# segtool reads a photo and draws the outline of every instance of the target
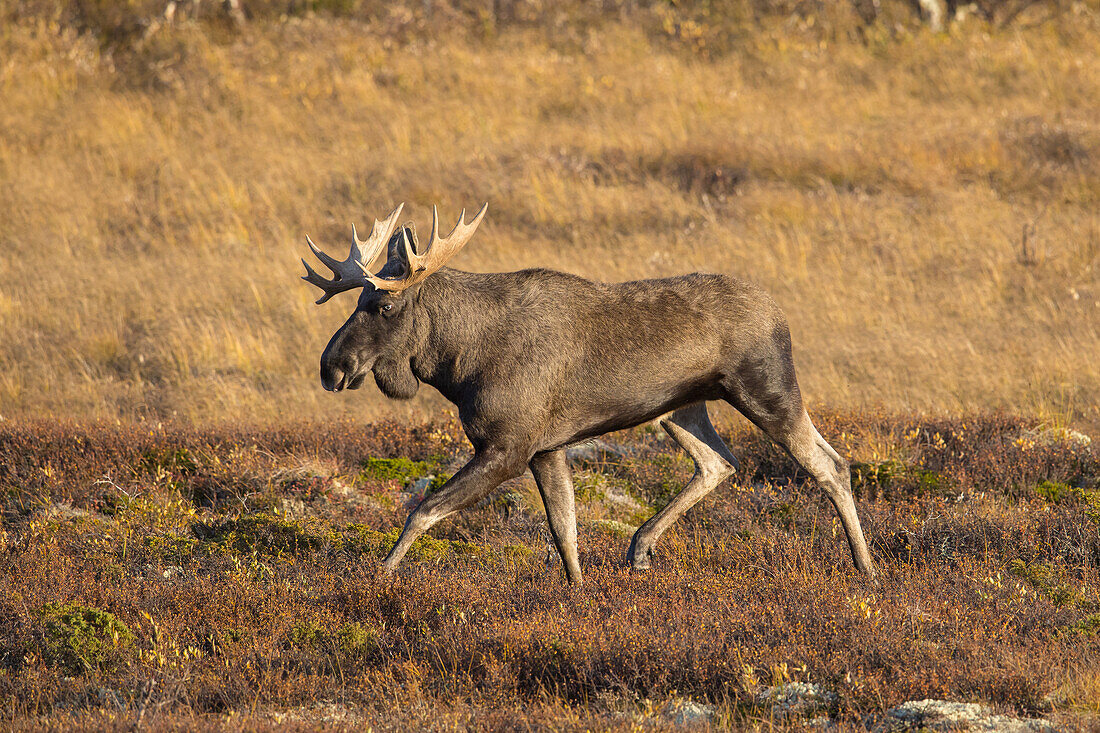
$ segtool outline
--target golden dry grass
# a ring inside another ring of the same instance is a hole
[[[314,309],[312,288],[297,280],[306,232],[334,251],[347,246],[351,221],[365,225],[400,201],[423,228],[435,202],[445,218],[489,200],[490,217],[454,265],[483,272],[545,265],[603,279],[655,277],[699,269],[736,273],[765,285],[790,316],[804,393],[815,403],[938,412],[1000,407],[1094,428],[1100,421],[1100,25],[1092,1],[1048,24],[1003,32],[964,22],[944,36],[872,28],[864,43],[790,22],[761,21],[725,54],[699,53],[697,37],[672,24],[664,41],[628,18],[559,36],[542,27],[505,29],[487,35],[428,33],[398,39],[360,21],[325,18],[256,21],[233,34],[189,23],[155,35],[135,53],[113,54],[51,21],[30,18],[0,29],[0,416],[172,417],[191,421],[355,414],[373,418],[438,412],[445,404],[426,390],[411,404],[388,403],[372,389],[338,398],[319,389],[315,363],[329,335],[350,310],[351,294]]]

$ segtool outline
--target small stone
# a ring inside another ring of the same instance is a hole
[[[592,525],[604,532],[613,536],[627,538],[633,536],[639,527],[614,520],[601,519],[592,521]]]
[[[70,503],[66,502],[57,502],[44,507],[35,514],[40,518],[49,520],[70,521],[88,516],[89,512],[85,510],[72,507]]]
[[[691,700],[681,700],[672,704],[665,716],[671,719],[672,724],[678,727],[685,727],[705,723],[712,723],[717,721],[718,716],[716,708],[712,706],[698,703]]]
[[[1043,719],[1022,719],[992,714],[989,708],[977,703],[968,703],[928,699],[917,701],[909,701],[887,711],[888,719],[875,728],[884,731],[896,730],[899,723],[906,728],[926,728],[939,731],[969,730],[1002,733],[1043,733],[1056,731],[1055,727]]]
[[[1039,445],[1047,446],[1061,444],[1077,447],[1088,447],[1092,442],[1092,438],[1084,433],[1065,427],[1056,427],[1052,428],[1041,428],[1025,432],[1021,437],[1030,440]]]
[[[616,462],[630,455],[631,450],[625,446],[598,439],[592,439],[566,449],[566,456],[571,465],[587,463],[605,462],[607,461]]]
[[[838,696],[833,692],[813,683],[791,682],[767,689],[757,695],[757,703],[763,705],[771,705],[777,713],[800,715],[818,711],[822,708],[836,703]]]
[[[339,480],[333,478],[328,494],[331,501],[338,502],[350,505],[356,508],[364,508],[369,509],[378,508],[379,504],[375,499],[354,488],[350,485]]]
[[[409,483],[407,490],[416,495],[425,495],[436,476],[432,474],[415,479]]]
[[[293,498],[281,498],[280,505],[282,510],[288,517],[304,517],[307,513],[307,508],[305,502],[299,499]]]

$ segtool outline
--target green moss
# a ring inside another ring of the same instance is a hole
[[[852,462],[851,467],[851,482],[853,493],[857,496],[880,496],[889,497],[894,491],[914,494],[918,496],[943,494],[951,489],[947,480],[937,472],[923,469],[895,460],[888,460],[877,462]]]
[[[220,636],[225,643],[240,643],[244,638],[244,633],[238,629],[232,628],[228,628],[221,631]]]
[[[336,651],[345,656],[351,657],[365,655],[377,649],[379,644],[378,632],[373,628],[356,622],[345,624],[340,627],[333,636],[333,643]]]
[[[1080,499],[1084,499],[1084,491],[1061,482],[1044,480],[1035,489],[1036,493],[1045,500],[1051,503],[1060,503],[1075,502]]]
[[[377,481],[396,481],[405,483],[430,473],[437,465],[424,461],[413,461],[404,457],[388,459],[372,457],[363,462],[360,475],[365,478]]]
[[[427,495],[431,495],[435,493],[450,479],[452,475],[448,473],[439,473],[438,475],[434,476],[428,486],[425,493]]]
[[[600,519],[592,522],[592,526],[604,533],[614,537],[625,538],[632,537],[638,527],[621,522],[612,520]]]
[[[1095,524],[1100,525],[1100,491],[1073,486],[1057,481],[1045,480],[1034,488],[1037,494],[1051,504],[1068,505],[1072,506],[1083,505],[1085,516]]]
[[[798,509],[795,504],[788,502],[776,504],[767,510],[770,517],[774,522],[786,529],[791,529],[795,523],[795,519]]]
[[[294,626],[291,630],[289,635],[291,644],[296,647],[309,646],[318,646],[325,639],[325,633],[321,626],[315,622],[305,622]]]
[[[1065,632],[1076,634],[1088,637],[1093,637],[1100,636],[1100,613],[1094,613],[1082,619],[1075,623],[1064,628]]]
[[[533,555],[533,551],[525,545],[511,544],[501,547],[500,552],[504,557],[515,560],[525,559]]]
[[[1021,559],[1013,559],[1009,565],[1008,572],[1012,575],[1024,580],[1029,584],[1038,589],[1043,589],[1047,587],[1052,571],[1044,565],[1038,563],[1030,564]]]
[[[1054,583],[1057,575],[1053,569],[1039,563],[1028,563],[1020,559],[1014,559],[1009,565],[1008,570],[1009,574],[1022,579],[1037,590],[1047,595],[1056,606],[1062,607],[1078,601],[1080,597],[1075,589],[1064,583]]]
[[[153,535],[144,538],[144,544],[151,554],[162,559],[179,561],[192,557],[200,544],[199,540],[193,537],[187,537],[174,534]]]
[[[338,546],[342,544],[340,536],[327,525],[319,521],[310,519],[294,520],[265,513],[258,513],[220,521],[210,524],[200,522],[192,525],[192,532],[211,550],[228,553],[280,555],[296,556],[331,546]]]
[[[692,461],[684,455],[658,455],[650,459],[658,475],[658,480],[653,486],[643,487],[644,500],[656,510],[660,510],[677,494],[684,488],[691,475],[686,471],[693,466]]]
[[[189,475],[197,471],[200,465],[195,456],[186,447],[164,448],[146,450],[138,465],[147,472],[155,474],[159,472],[165,472]]]
[[[852,489],[858,493],[864,490],[879,489],[883,490],[888,489],[902,477],[906,475],[907,471],[905,464],[895,460],[888,460],[879,462],[853,462],[850,467],[851,471]]]
[[[586,502],[601,501],[606,497],[606,477],[601,474],[595,473],[587,473],[574,476],[574,484],[575,496],[578,501]]]
[[[503,557],[516,558],[531,553],[525,547],[510,545],[500,550],[495,550],[487,545],[456,540],[438,539],[422,534],[412,545],[405,557],[405,561],[418,562],[439,562],[454,559],[490,564]],[[386,532],[381,532],[362,525],[352,524],[343,534],[343,548],[378,557],[382,557],[390,552],[400,535],[400,529],[396,527]]]
[[[39,610],[38,614],[44,626],[43,655],[48,664],[58,667],[73,675],[92,670],[110,670],[122,666],[132,656],[134,649],[134,637],[127,627],[112,614],[95,608],[74,604],[48,604]]]
[[[392,549],[400,535],[400,529],[396,527],[386,532],[375,530],[362,525],[349,525],[350,532],[345,538],[345,546],[365,554],[383,557]],[[445,540],[438,540],[422,534],[414,543],[406,555],[407,560],[417,561],[441,559],[447,552],[450,543]]]
[[[331,654],[346,657],[362,656],[378,649],[379,639],[377,631],[373,628],[357,622],[347,623],[330,633],[316,622],[306,622],[294,626],[289,633],[288,640],[291,646],[299,648],[319,649]]]
[[[923,495],[930,494],[934,495],[943,493],[951,488],[947,484],[946,480],[939,474],[933,471],[923,470],[918,470],[917,473],[918,478],[917,485],[918,492]]]

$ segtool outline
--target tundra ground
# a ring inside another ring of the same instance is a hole
[[[741,469],[661,540],[652,572],[630,573],[622,561],[631,530],[689,478],[692,465],[658,429],[625,432],[574,454],[585,585],[570,588],[548,547],[545,520],[530,476],[511,482],[416,544],[396,578],[382,578],[375,571],[413,500],[436,487],[469,453],[455,425],[341,424],[197,430],[138,426],[6,424],[0,429],[0,701],[5,729],[363,728],[606,729],[667,728],[688,702],[714,708],[694,725],[797,729],[826,717],[846,729],[874,727],[891,706],[925,698],[984,703],[1000,714],[1044,718],[1073,730],[1100,724],[1100,458],[1079,434],[1002,416],[922,420],[866,414],[820,416],[822,431],[853,464],[854,488],[882,583],[871,586],[855,572],[833,508],[758,431],[722,429],[742,462]],[[767,688],[791,681],[813,683],[832,694],[819,704],[789,715],[767,701]]]

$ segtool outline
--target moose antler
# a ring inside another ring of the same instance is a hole
[[[461,212],[459,221],[445,238],[439,237],[438,217],[437,208],[433,205],[433,221],[429,244],[422,255],[417,255],[418,244],[415,233],[411,242],[406,229],[402,233],[406,267],[402,276],[397,278],[383,278],[375,276],[368,276],[369,282],[379,289],[394,292],[402,291],[422,281],[441,268],[469,241],[486,213],[488,204],[486,202],[469,224],[464,221],[465,209]]]
[[[320,305],[337,293],[369,284],[380,290],[399,292],[419,283],[438,270],[468,242],[483,218],[488,206],[486,202],[469,224],[464,221],[465,213],[463,208],[459,221],[445,238],[438,237],[438,211],[433,205],[433,221],[429,244],[423,254],[417,255],[418,243],[414,232],[411,241],[407,230],[402,231],[404,250],[403,274],[396,278],[384,278],[370,274],[368,267],[380,253],[390,238],[403,205],[399,205],[384,221],[376,221],[370,236],[365,242],[358,240],[353,224],[353,241],[348,259],[339,261],[323,252],[307,237],[307,241],[312,251],[336,276],[328,281],[316,273],[303,258],[307,273],[302,279],[322,289],[325,294],[316,302]]]
[[[317,247],[307,235],[307,242],[315,256],[333,272],[334,278],[330,280],[323,278],[302,258],[307,274],[301,278],[322,289],[325,294],[315,302],[320,305],[336,294],[369,284],[371,276],[368,268],[385,247],[394,229],[404,204],[399,204],[386,219],[374,223],[372,231],[367,240],[363,241],[359,240],[353,223],[353,239],[348,258],[342,262],[328,255]]]

